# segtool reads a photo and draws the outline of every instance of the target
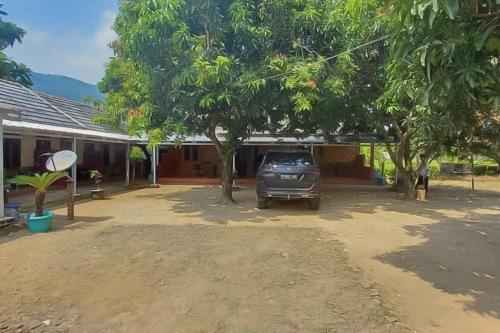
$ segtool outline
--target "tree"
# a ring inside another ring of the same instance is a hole
[[[222,196],[225,201],[232,201],[232,159],[235,152],[252,131],[266,129],[275,134],[284,133],[300,136],[317,131],[319,123],[310,117],[315,106],[328,107],[330,95],[344,95],[352,63],[348,53],[329,63],[324,56],[342,50],[344,46],[335,40],[342,40],[341,26],[336,26],[342,15],[334,3],[310,1],[260,1],[238,0],[185,1],[144,0],[122,3],[115,27],[119,37],[113,45],[116,56],[108,65],[106,75],[99,87],[106,93],[107,121],[116,124],[126,118],[129,130],[148,131],[160,129],[164,134],[205,134],[216,147],[221,164]]]
[[[390,44],[386,67],[386,80],[384,92],[378,100],[377,117],[380,132],[386,135],[394,133],[400,141],[397,151],[387,144],[388,152],[403,177],[406,196],[411,197],[415,195],[415,157],[421,152],[426,152],[429,156],[439,153],[441,147],[475,126],[482,115],[487,114],[500,106],[500,71],[499,60],[500,46],[498,17],[494,16],[475,17],[470,1],[460,0],[426,1],[407,1],[399,0],[388,4],[380,3],[381,10],[387,18],[386,22],[388,29],[394,34]]]
[[[24,175],[20,175],[15,178],[15,183],[22,185],[28,185],[35,188],[35,216],[43,216],[43,206],[46,194],[50,185],[51,185],[60,179],[67,177],[67,174],[62,172],[46,172],[42,174],[36,173],[31,176]]]
[[[128,152],[128,158],[132,163],[132,184],[135,184],[136,166],[139,162],[146,160],[146,158],[145,154],[141,148],[137,146],[132,146]]]
[[[476,119],[471,127],[455,136],[452,141],[449,142],[445,145],[448,151],[453,152],[461,157],[468,157],[472,155],[482,155],[491,158],[500,166],[500,110],[492,110],[491,113],[476,114]]]
[[[31,86],[32,82],[30,76],[31,71],[26,65],[16,62],[6,56],[3,50],[10,46],[13,47],[16,42],[21,43],[22,39],[26,33],[24,30],[13,23],[3,21],[1,16],[6,16],[7,12],[0,10],[0,78],[20,83],[26,86]],[[0,9],[4,5],[0,4]]]

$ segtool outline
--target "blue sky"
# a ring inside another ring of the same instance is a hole
[[[3,20],[15,23],[27,31],[22,44],[16,44],[13,48],[9,48],[4,51],[16,61],[24,63],[37,72],[70,76],[91,83],[96,83],[102,78],[104,71],[104,65],[112,54],[107,44],[115,38],[115,34],[111,27],[118,10],[118,0],[3,0],[4,5],[3,9],[9,14]]]

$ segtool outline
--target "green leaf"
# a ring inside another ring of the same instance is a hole
[[[457,15],[459,9],[459,5],[458,0],[444,0],[444,9],[446,13],[450,19],[455,19]]]
[[[423,68],[426,64],[426,59],[427,51],[428,47],[426,47],[428,46],[424,47],[420,57],[420,61]]]
[[[484,47],[486,41],[491,35],[494,30],[500,26],[497,24],[493,24],[482,32],[478,40],[476,40],[475,47],[476,45],[476,50],[479,51]]]
[[[437,13],[439,8],[438,7],[438,0],[432,0],[432,10]]]
[[[429,13],[428,19],[428,23],[429,27],[431,27],[432,29],[433,23],[437,15],[437,12],[433,10],[430,10]]]

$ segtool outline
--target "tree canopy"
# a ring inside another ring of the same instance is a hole
[[[489,115],[500,107],[500,71],[499,60],[500,50],[499,21],[496,15],[477,15],[473,5],[478,1],[452,0],[416,1],[394,1],[389,4],[380,1],[380,7],[387,15],[386,25],[388,30],[393,32],[394,36],[388,46],[388,55],[385,64],[385,86],[378,102],[377,115],[381,132],[394,132],[400,141],[398,153],[387,147],[396,165],[405,179],[406,194],[414,194],[414,159],[420,153],[426,153],[430,156],[440,152],[441,147],[448,144],[470,132],[484,118],[494,119]]]
[[[16,42],[20,44],[26,32],[15,24],[10,22],[3,21],[2,16],[7,16],[6,12],[1,10],[4,4],[0,4],[0,78],[21,83],[26,86],[31,86],[32,84],[30,77],[31,70],[25,65],[17,62],[7,57],[3,51],[8,47],[13,47]]]
[[[115,124],[126,117],[129,130],[150,131],[160,129],[164,134],[183,133],[207,135],[217,148],[221,160],[224,197],[231,201],[232,158],[237,148],[254,130],[267,130],[275,134],[281,133],[302,136],[322,130],[337,131],[341,125],[354,127],[364,123],[355,118],[345,121],[353,110],[348,110],[342,100],[356,97],[348,96],[349,82],[356,69],[349,52],[342,53],[330,61],[325,56],[341,52],[349,45],[345,30],[348,26],[344,19],[344,8],[336,3],[304,0],[267,1],[223,0],[201,2],[193,0],[175,1],[143,1],[123,2],[115,26],[119,38],[114,44],[116,56],[108,65],[106,76],[100,84],[101,89],[108,94],[106,101],[108,119]],[[342,116],[313,111],[336,108],[345,112]]]
[[[497,110],[500,103],[499,64],[499,25],[496,13],[476,15],[472,0],[345,0],[329,2],[310,0],[139,0],[122,2],[115,26],[119,38],[112,45],[116,55],[110,62],[100,88],[106,95],[104,120],[117,125],[126,119],[129,132],[149,133],[150,139],[157,143],[167,136],[205,133],[216,147],[221,161],[224,199],[231,200],[232,157],[239,145],[255,130],[266,130],[273,134],[287,134],[299,137],[314,134],[330,137],[334,134],[359,132],[384,135],[387,139],[387,149],[405,181],[407,194],[414,192],[414,159],[420,153],[437,154],[443,146],[470,132],[471,124],[478,124]],[[391,135],[400,141],[396,152],[389,143]]]

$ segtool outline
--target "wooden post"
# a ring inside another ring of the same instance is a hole
[[[475,186],[474,173],[474,154],[471,154],[471,169],[472,167],[471,174],[471,184],[472,190],[475,190]]]
[[[375,153],[375,149],[373,141],[370,145],[370,168],[373,173],[374,171],[374,167]]]
[[[66,188],[67,192],[67,219],[69,220],[73,220],[74,218],[74,183],[72,180],[68,179]]]
[[[127,143],[126,158],[126,186],[129,186],[130,184],[130,162],[129,157],[130,147],[130,143]]]
[[[73,197],[77,192],[77,187],[76,189],[77,183],[77,161],[75,161],[71,168],[71,172],[73,187]],[[72,145],[73,151],[76,155],[77,153],[77,141],[76,137],[73,137]]]

